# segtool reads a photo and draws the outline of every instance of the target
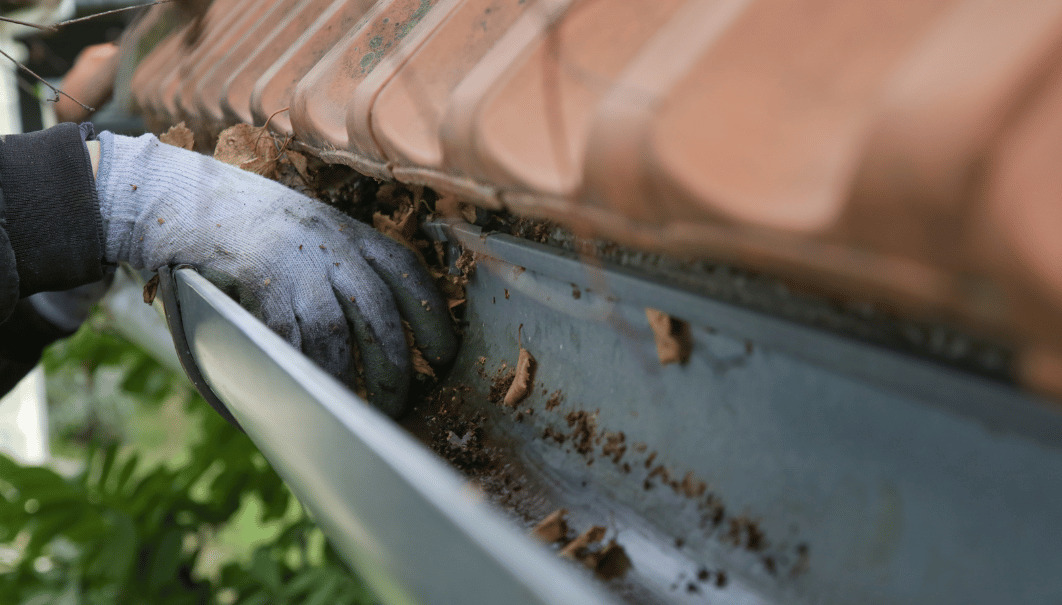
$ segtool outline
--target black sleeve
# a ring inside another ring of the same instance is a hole
[[[103,275],[103,245],[102,224],[94,178],[84,138],[92,135],[91,124],[81,128],[76,124],[66,123],[40,132],[0,136],[0,190],[3,196],[0,223],[7,236],[0,257],[4,294],[10,294],[12,277],[16,279],[17,300],[42,291],[60,291],[100,280]],[[5,317],[13,308],[0,306],[0,317]],[[9,250],[13,253],[16,277],[12,275]],[[9,300],[0,298],[0,305]]]
[[[103,276],[103,235],[94,177],[84,140],[93,136],[91,125],[61,124],[47,130],[33,133],[0,136],[0,394],[7,392],[35,365],[45,345],[72,332],[70,326],[58,326],[44,317],[27,298],[39,292],[66,290],[101,280]]]
[[[27,298],[18,302],[8,321],[0,325],[0,397],[12,389],[37,364],[45,347],[56,340],[71,335],[73,331],[61,328],[51,323],[38,312]]]

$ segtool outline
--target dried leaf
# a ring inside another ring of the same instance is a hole
[[[552,543],[560,541],[566,538],[569,530],[565,517],[568,513],[567,509],[562,508],[555,511],[546,517],[535,526],[532,531],[532,535],[547,543]]]
[[[160,142],[188,150],[193,150],[194,144],[194,137],[192,132],[187,127],[184,121],[172,126],[164,133],[158,137]]]
[[[373,217],[374,227],[385,234],[411,246],[411,241],[415,233],[416,225],[413,206],[397,209],[390,217],[380,212],[376,212]]]
[[[646,308],[646,315],[650,326],[654,334],[659,360],[662,366],[673,363],[685,364],[688,360],[692,346],[691,337],[688,324],[681,320],[675,319],[663,312],[652,308]]]
[[[595,575],[604,580],[609,580],[624,576],[631,567],[631,561],[627,555],[624,548],[613,539],[599,552],[588,555],[583,562],[594,571]]]
[[[286,154],[288,160],[295,168],[298,173],[306,183],[309,183],[310,179],[308,171],[308,160],[304,154],[294,151],[288,150]]]
[[[463,204],[459,204],[459,209],[463,218],[470,223],[475,223],[477,216],[477,212],[476,207],[470,204]]]
[[[437,212],[445,218],[457,218],[460,214],[459,206],[460,204],[457,198],[451,194],[441,194],[436,201],[435,206]]]
[[[414,243],[417,226],[415,210],[411,205],[396,210],[391,216],[376,211],[373,216],[373,226],[379,231],[405,246],[414,252],[423,266],[427,266],[427,263],[419,249]]]
[[[256,127],[246,124],[238,124],[220,132],[214,155],[215,159],[268,178],[273,178],[277,176],[280,151],[273,135],[261,127]]]
[[[461,273],[460,277],[467,283],[476,266],[476,258],[473,252],[465,250],[455,262],[455,266]]]
[[[606,532],[606,528],[602,526],[592,526],[570,542],[559,552],[560,556],[575,560],[582,560],[586,555],[586,550],[590,545],[601,541],[604,537]]]
[[[521,346],[517,365],[514,378],[506,393],[503,401],[506,406],[513,407],[527,397],[531,390],[536,363],[535,359],[529,352]]]
[[[160,282],[160,276],[156,273],[145,285],[143,291],[143,302],[149,305],[153,303],[156,297]]]
[[[402,322],[405,336],[409,350],[412,367],[415,372],[432,378],[436,377],[435,372],[419,348],[416,346],[412,329],[409,323],[404,320]]]

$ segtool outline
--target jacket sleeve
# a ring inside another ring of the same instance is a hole
[[[70,326],[57,326],[40,313],[28,297],[39,292],[61,291],[98,281],[103,277],[103,233],[93,173],[84,140],[93,136],[92,124],[61,124],[40,132],[0,136],[0,394],[10,389],[35,365],[44,347],[56,339],[71,333]]]

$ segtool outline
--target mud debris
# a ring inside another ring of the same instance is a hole
[[[809,549],[808,545],[804,543],[796,544],[795,550],[796,554],[796,560],[790,569],[789,573],[790,577],[796,577],[806,572],[809,567]]]
[[[540,243],[548,242],[552,233],[556,226],[552,223],[547,221],[517,217],[512,218],[510,231],[513,235]]]
[[[604,434],[605,443],[602,447],[602,454],[611,459],[613,463],[618,464],[626,452],[627,448],[625,444],[625,434],[622,432],[608,432]]]
[[[470,251],[464,250],[454,263],[454,269],[444,269],[433,266],[429,267],[437,286],[446,300],[452,316],[456,319],[453,310],[466,302],[466,287],[476,267],[476,255]],[[436,249],[436,257],[440,265],[445,261],[445,252],[439,249],[441,245]]]
[[[706,512],[703,518],[705,526],[709,524],[714,528],[722,524],[725,517],[725,507],[717,496],[713,494],[709,494],[702,504]]]
[[[726,540],[735,546],[756,552],[761,551],[768,545],[764,535],[757,522],[743,515],[729,519],[727,531],[725,535]]]
[[[707,490],[707,484],[703,481],[696,479],[692,472],[687,472],[680,485],[681,491],[684,495],[690,498],[696,498],[704,495]]]
[[[607,580],[623,577],[632,566],[631,560],[627,555],[625,549],[613,539],[601,551],[592,554],[584,561],[600,579]]]
[[[460,276],[464,280],[465,284],[475,269],[477,260],[475,254],[468,250],[464,250],[455,262],[455,266],[458,271]]]
[[[503,365],[497,372],[492,382],[487,396],[489,401],[496,404],[502,403],[512,384],[516,377],[516,372]]]
[[[567,436],[561,432],[557,431],[551,426],[547,426],[544,430],[542,435],[543,439],[550,439],[554,440],[558,444],[563,444],[567,440]]]
[[[588,548],[592,545],[601,541],[604,537],[607,529],[603,526],[591,526],[562,548],[560,552],[560,556],[575,560],[580,560],[588,554]]]
[[[426,423],[428,429],[431,448],[460,471],[472,475],[480,474],[495,466],[493,453],[485,444],[482,426],[486,419],[482,416],[464,417],[460,411],[463,400],[462,389],[455,387],[445,387],[434,390],[426,399],[427,408],[435,411],[427,416]]]
[[[606,528],[602,526],[592,526],[563,547],[558,555],[579,562],[594,571],[595,575],[604,580],[608,580],[624,576],[631,567],[631,562],[623,547],[612,538],[602,547],[596,549],[592,547],[601,542],[606,534]]]
[[[661,311],[651,308],[646,308],[645,311],[648,322],[653,332],[659,360],[661,365],[676,364],[684,364],[688,361],[692,346],[692,342],[689,326],[685,321],[676,319]]]
[[[566,421],[568,426],[573,429],[572,438],[573,444],[577,452],[584,455],[591,453],[594,445],[594,441],[597,436],[595,415],[591,415],[584,411],[573,411],[566,416]]]
[[[551,394],[545,404],[545,409],[548,411],[552,411],[561,405],[564,399],[564,397],[561,391],[558,390]]]
[[[566,538],[571,531],[566,519],[568,511],[562,508],[554,511],[537,523],[530,533],[547,544],[563,543],[557,555],[581,563],[594,572],[596,576],[604,580],[623,577],[632,566],[624,548],[612,538],[604,546],[595,548],[606,536],[607,531],[604,526],[592,526],[570,541]]]

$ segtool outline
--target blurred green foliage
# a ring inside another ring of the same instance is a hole
[[[370,594],[327,545],[322,534],[248,438],[219,418],[182,378],[106,328],[106,319],[98,313],[74,336],[49,348],[44,357],[53,425],[52,449],[66,458],[53,468],[24,466],[0,456],[0,594],[4,603],[44,604],[183,603],[289,604],[371,603]]]

